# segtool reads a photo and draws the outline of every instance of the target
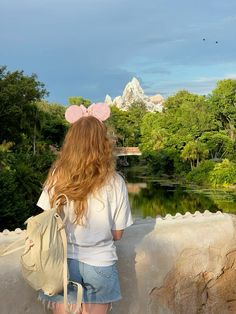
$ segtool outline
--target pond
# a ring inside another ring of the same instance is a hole
[[[236,192],[214,189],[199,189],[199,187],[184,187],[177,183],[164,180],[157,180],[149,178],[138,178],[134,177],[130,178],[128,175],[128,182],[127,184],[129,195],[130,204],[132,209],[133,216],[136,218],[144,218],[148,216],[152,217],[161,216],[163,217],[167,214],[175,215],[177,213],[183,214],[186,212],[194,213],[196,211],[204,212],[205,210],[209,210],[211,212],[215,212],[219,211],[236,214]]]

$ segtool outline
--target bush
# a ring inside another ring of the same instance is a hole
[[[224,187],[236,184],[236,163],[232,162],[227,159],[224,159],[221,163],[217,163],[214,168],[210,173],[209,176],[209,180],[211,184],[213,187],[224,186]]]
[[[1,198],[0,202],[1,224],[0,229],[2,230],[6,228],[12,230],[18,227],[22,227],[24,222],[30,215],[30,209],[33,204],[29,201],[27,197],[27,193],[22,193],[22,188],[17,180],[18,173],[14,170],[5,170],[0,172],[0,180]]]
[[[210,185],[213,187],[225,187],[236,184],[236,163],[232,162],[227,159],[225,159],[221,162],[215,162],[211,160],[209,160],[201,162],[199,166],[195,168],[190,172],[189,172],[187,176],[187,180],[199,185]]]
[[[189,171],[190,166],[187,164],[182,162],[182,161],[177,150],[169,148],[168,148],[157,151],[150,152],[148,153],[144,153],[141,158],[144,162],[145,159],[148,166],[148,174],[156,175],[159,176],[166,175],[170,176],[183,174]]]
[[[210,183],[210,174],[212,170],[213,170],[215,166],[215,162],[210,160],[206,160],[208,161],[202,161],[199,165],[199,166],[195,168],[187,174],[187,180],[196,184],[201,185],[209,185]]]
[[[18,227],[23,227],[24,223],[27,218],[40,212],[40,209],[35,205],[41,192],[41,187],[46,177],[46,175],[51,164],[55,157],[50,151],[46,152],[41,155],[33,155],[28,153],[24,154],[22,152],[13,154],[9,152],[0,154],[2,158],[0,165],[0,188],[1,192],[0,207],[0,222],[1,220],[0,229],[2,230],[6,228],[12,230]]]

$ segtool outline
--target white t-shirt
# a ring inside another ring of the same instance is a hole
[[[74,217],[73,202],[70,202],[69,211],[69,218],[66,224],[66,228],[68,247],[68,258],[72,258],[91,265],[98,266],[105,266],[112,265],[117,260],[116,247],[115,247],[111,230],[122,230],[130,226],[133,222],[130,209],[127,190],[124,180],[119,174],[115,174],[113,178],[97,192],[89,196],[87,201],[88,205],[86,224],[85,226],[78,225],[73,223]],[[48,192],[44,189],[37,203],[38,206],[45,210],[50,209],[49,197]]]

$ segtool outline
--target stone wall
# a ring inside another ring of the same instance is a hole
[[[112,313],[117,314],[200,314],[204,313],[215,314],[221,314],[236,313],[236,216],[220,213],[212,214],[206,211],[203,215],[197,212],[193,215],[187,213],[183,216],[178,214],[174,217],[168,215],[164,218],[137,220],[134,225],[127,229],[122,240],[117,245],[119,260],[119,268],[123,300],[113,305]],[[1,282],[0,289],[1,314],[21,314],[25,313],[34,314],[43,313],[43,307],[37,300],[37,294],[25,284],[20,275],[19,252],[8,256],[0,258],[0,278]],[[0,234],[0,247],[18,238],[22,235],[12,232],[7,235]]]

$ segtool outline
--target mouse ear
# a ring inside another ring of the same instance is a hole
[[[68,122],[72,124],[73,123],[75,122],[83,116],[83,110],[79,107],[81,106],[75,105],[71,105],[71,106],[67,108],[65,114],[65,118]]]
[[[92,104],[89,108],[89,112],[90,111],[92,115],[101,121],[104,121],[108,119],[110,115],[110,107],[105,103],[94,103],[96,104]]]

